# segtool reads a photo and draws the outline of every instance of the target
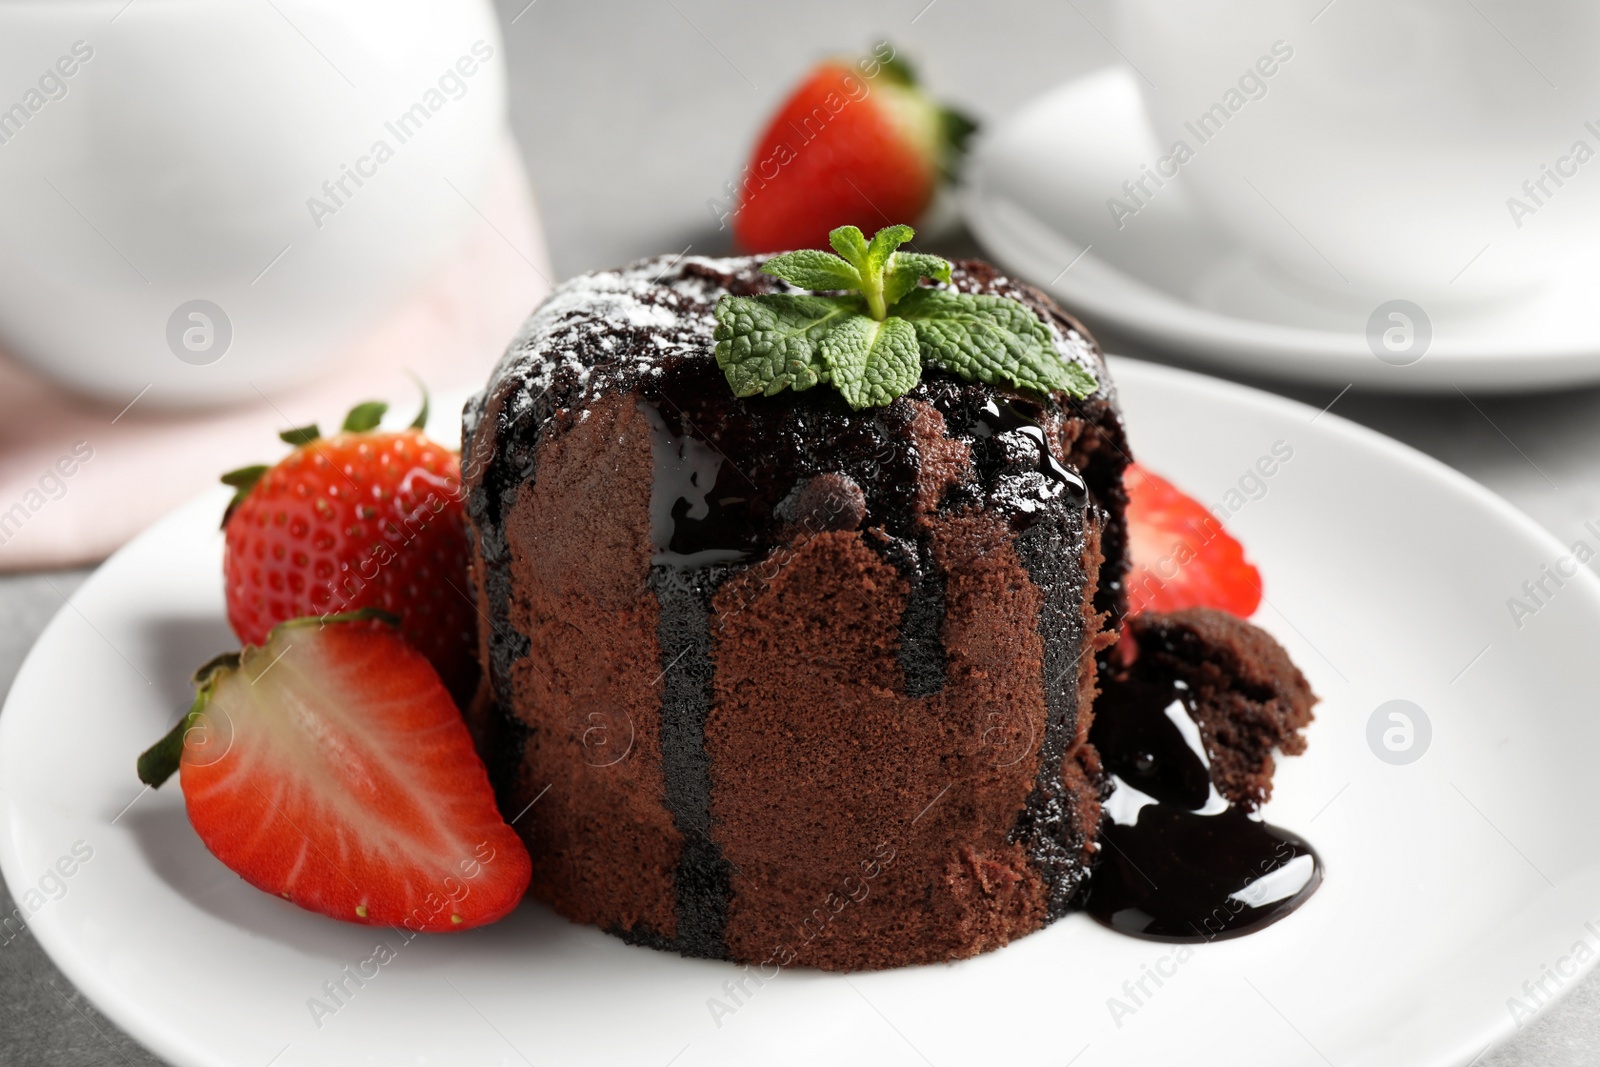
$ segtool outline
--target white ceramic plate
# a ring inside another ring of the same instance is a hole
[[[1600,583],[1583,568],[1517,629],[1505,602],[1565,551],[1553,538],[1488,491],[1399,444],[1303,406],[1183,372],[1123,360],[1114,365],[1140,457],[1211,503],[1254,488],[1229,521],[1262,569],[1269,599],[1257,619],[1282,639],[1322,696],[1306,757],[1284,761],[1267,817],[1312,839],[1327,861],[1326,884],[1302,910],[1261,933],[1188,951],[1111,934],[1079,914],[998,952],[959,964],[858,975],[788,972],[736,1003],[726,990],[735,968],[630,946],[529,903],[498,927],[401,943],[394,933],[334,923],[251,889],[211,858],[188,827],[176,787],[140,794],[133,761],[188,702],[186,673],[230,642],[219,585],[221,492],[177,511],[109,560],[50,625],[20,673],[0,721],[0,867],[17,899],[44,901],[30,921],[38,941],[108,1017],[182,1067],[570,1063],[641,1065],[1074,1063],[1076,1067],[1269,1063],[1276,1067],[1460,1067],[1514,1028],[1509,997],[1534,1008],[1523,983],[1567,984],[1600,947],[1600,779],[1590,766],[1600,741],[1592,694],[1600,691]],[[1393,698],[1415,702],[1432,725],[1426,754],[1407,766],[1380,761],[1366,740],[1372,711]],[[397,954],[319,1021],[307,1005],[383,941]],[[1249,472],[1280,441],[1293,452],[1257,490]],[[93,855],[59,882],[48,874],[79,843]],[[737,1008],[717,1024],[711,997]]]
[[[1156,143],[1133,74],[1112,67],[1052,89],[985,134],[969,164],[963,206],[968,225],[992,256],[1011,271],[1051,291],[1093,327],[1103,323],[1198,365],[1281,379],[1402,391],[1524,391],[1600,381],[1600,319],[1593,314],[1594,293],[1600,286],[1600,259],[1591,253],[1566,266],[1559,280],[1527,299],[1450,306],[1423,302],[1432,339],[1393,360],[1422,355],[1404,367],[1377,358],[1366,333],[1377,302],[1349,302],[1297,288],[1212,225],[1187,193],[1181,172],[1117,227],[1107,204],[1167,151]]]

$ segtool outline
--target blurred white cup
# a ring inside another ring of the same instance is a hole
[[[1181,182],[1224,230],[1311,290],[1365,300],[1399,297],[1455,302],[1510,297],[1532,290],[1593,253],[1600,233],[1600,65],[1592,60],[1600,40],[1600,5],[1572,0],[1526,5],[1506,0],[1209,0],[1116,0],[1118,45],[1138,71],[1150,118],[1168,159],[1182,143],[1184,160],[1152,165],[1165,180]],[[1133,196],[1160,195],[1152,181]]]
[[[0,284],[0,348],[74,390],[121,405],[147,389],[146,405],[187,406],[244,399],[314,376],[360,330],[412,289],[466,233],[505,127],[505,76],[498,26],[489,0],[37,0],[0,0]]]

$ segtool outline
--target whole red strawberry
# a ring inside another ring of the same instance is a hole
[[[222,477],[238,490],[224,520],[226,546],[224,564],[228,619],[242,642],[260,645],[275,625],[295,618],[377,607],[398,617],[403,635],[431,661],[459,703],[468,699],[477,679],[475,606],[468,598],[469,547],[458,455],[423,436],[427,405],[411,428],[393,433],[376,429],[387,405],[375,402],[353,408],[340,434],[323,439],[314,425],[279,435],[296,449],[273,467],[249,467]]]
[[[871,233],[892,219],[914,221],[926,210],[942,177],[952,172],[974,123],[958,113],[941,107],[919,90],[909,67],[884,44],[872,55],[859,60],[837,59],[819,64],[782,105],[758,141],[750,161],[734,192],[739,204],[733,218],[736,239],[752,252],[799,248],[826,248],[829,230],[849,224]]]
[[[1123,478],[1128,496],[1127,516],[1130,568],[1126,581],[1131,615],[1143,611],[1167,612],[1192,607],[1209,607],[1248,618],[1259,605],[1263,593],[1260,572],[1245,557],[1243,547],[1202,504],[1138,463],[1129,465]]]

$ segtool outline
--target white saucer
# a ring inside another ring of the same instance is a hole
[[[1395,391],[1526,391],[1600,381],[1600,271],[1592,262],[1531,297],[1490,307],[1446,307],[1419,300],[1432,325],[1432,340],[1420,360],[1403,367],[1377,359],[1367,339],[1367,324],[1376,302],[1337,306],[1336,298],[1298,289],[1208,223],[1183,185],[1182,170],[1118,228],[1107,203],[1162,156],[1146,116],[1134,76],[1119,67],[1103,70],[1053,89],[986,133],[970,161],[963,201],[969,228],[1000,264],[1052,292],[1093,328],[1101,323],[1193,363],[1239,373],[1338,386],[1350,384]]]
[[[1504,601],[1565,551],[1549,534],[1480,486],[1393,441],[1301,405],[1168,368],[1117,360],[1115,369],[1140,457],[1210,503],[1230,501],[1277,442],[1275,473],[1229,519],[1264,574],[1267,598],[1257,620],[1282,639],[1321,697],[1306,756],[1282,761],[1267,818],[1310,839],[1326,859],[1326,882],[1304,908],[1262,932],[1192,951],[1116,935],[1078,914],[1002,950],[962,963],[847,976],[785,971],[717,1021],[708,1002],[728,1003],[733,966],[637,948],[528,903],[496,927],[402,943],[393,931],[338,924],[250,888],[209,856],[187,823],[178,788],[141,792],[133,760],[188,704],[188,671],[233,642],[222,613],[220,490],[171,514],[106,563],[53,620],[24,664],[0,718],[0,868],[41,946],[108,1017],[178,1067],[607,1064],[652,1067],[1021,1063],[1105,1067],[1262,1065],[1293,1067],[1462,1067],[1515,1028],[1507,999],[1528,997],[1524,982],[1571,988],[1600,939],[1600,780],[1591,765],[1599,746],[1600,582],[1585,567],[1517,630]],[[1431,743],[1417,762],[1392,766],[1368,747],[1369,718],[1382,702],[1412,700],[1431,722]],[[359,987],[343,972],[372,958],[379,941],[398,951]],[[347,993],[331,1016],[307,1005],[343,979]]]

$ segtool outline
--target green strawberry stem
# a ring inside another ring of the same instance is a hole
[[[217,683],[225,672],[242,668],[259,649],[247,645],[242,651],[219,654],[195,672],[196,695],[190,708],[163,737],[138,757],[137,772],[140,780],[152,788],[158,788],[180,768],[186,734],[209,705]],[[377,608],[363,608],[335,614],[297,618],[279,624],[267,638],[268,643],[281,631],[288,629],[357,622],[379,621],[398,628],[399,619],[391,613]]]
[[[190,708],[167,734],[138,757],[137,770],[139,779],[150,788],[159,788],[180,766],[187,732],[192,728],[196,719],[208,707],[217,680],[224,670],[237,667],[240,661],[240,653],[230,653],[215,658],[196,673],[196,694]]]

